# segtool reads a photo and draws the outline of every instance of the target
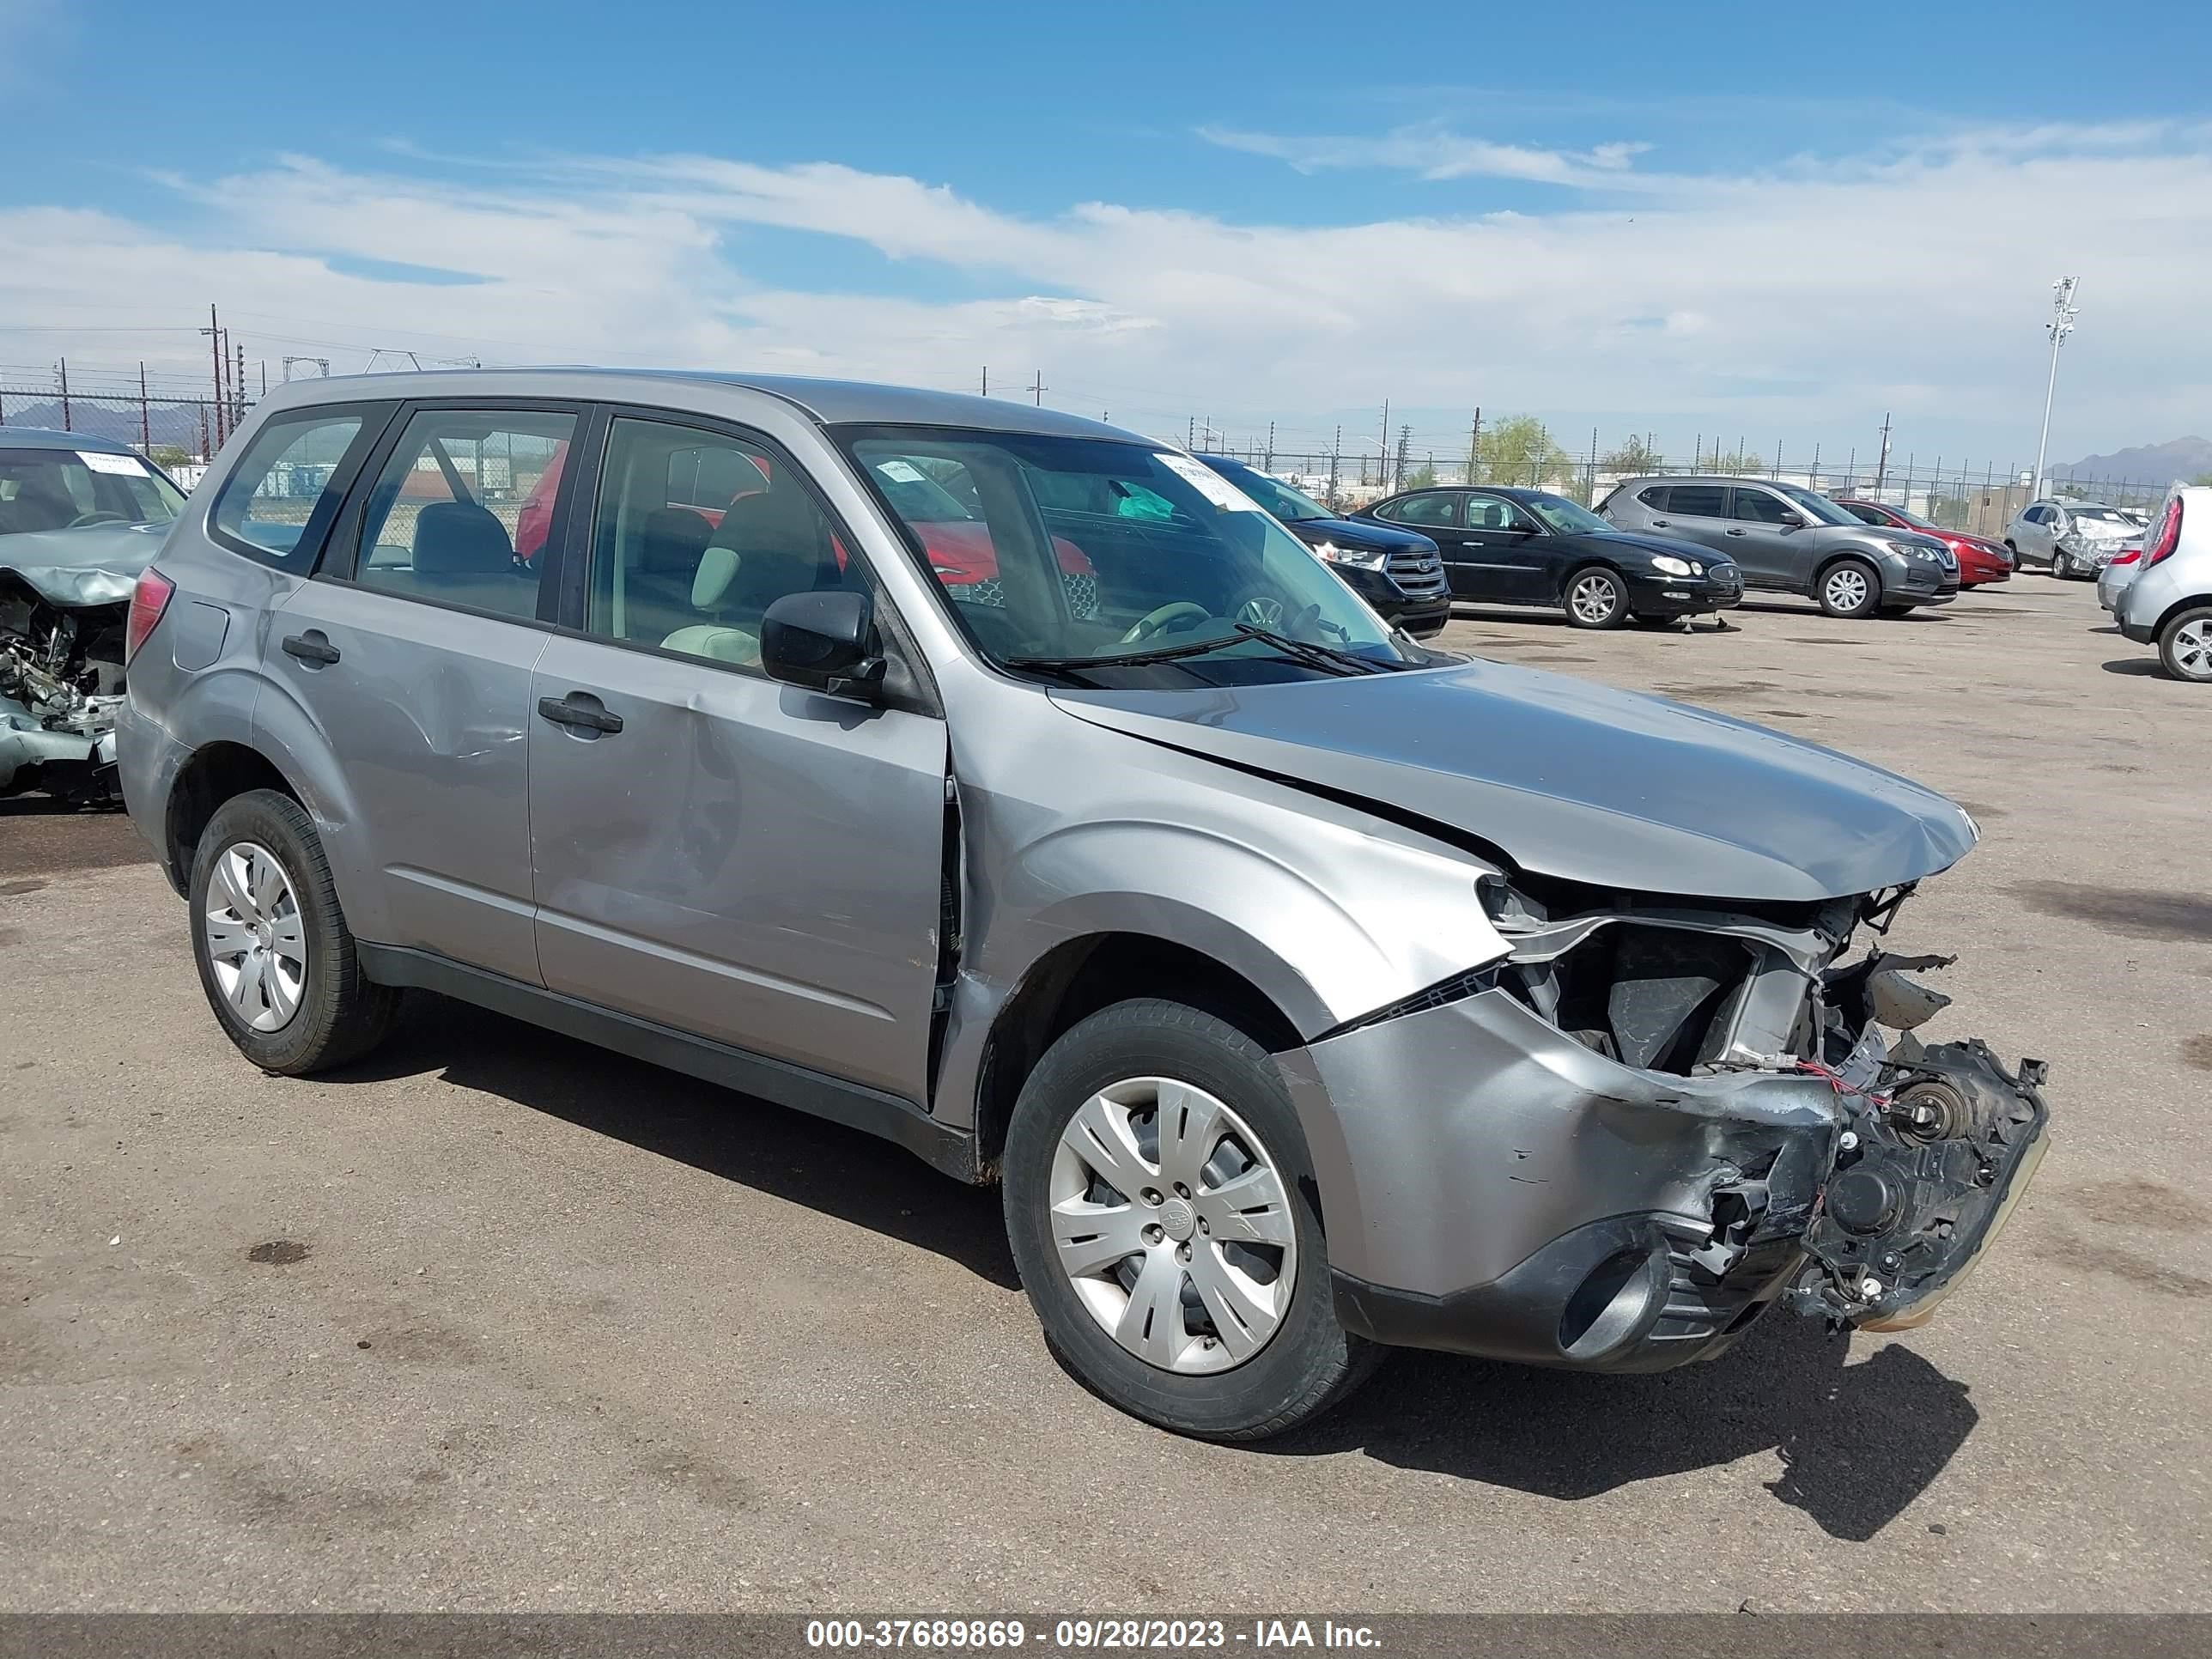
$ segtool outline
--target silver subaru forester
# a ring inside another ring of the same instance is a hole
[[[404,988],[427,988],[731,1086],[733,1113],[791,1106],[893,1139],[963,1182],[1000,1183],[1012,1253],[1054,1350],[1081,1382],[1127,1411],[1191,1435],[1251,1439],[1302,1422],[1349,1393],[1389,1344],[1599,1370],[1652,1370],[1717,1354],[1776,1304],[1847,1327],[1917,1325],[1984,1250],[2046,1145],[2041,1065],[1916,1032],[1945,1002],[1879,943],[1915,884],[1963,856],[1978,831],[1956,805],[1891,773],[1722,715],[1530,670],[1437,656],[1391,630],[1236,486],[1170,444],[1015,402],[778,378],[547,370],[314,380],[271,393],[200,487],[134,598],[120,767],[130,809],[188,906],[191,946],[213,1013],[249,1061],[282,1075],[343,1068],[385,1036]]]

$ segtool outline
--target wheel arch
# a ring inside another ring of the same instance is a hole
[[[181,892],[188,887],[199,837],[225,802],[256,789],[269,788],[307,807],[300,791],[281,767],[255,746],[228,738],[202,744],[179,768],[168,793],[164,812],[164,853],[173,883]]]
[[[2204,592],[2177,600],[2166,607],[2160,614],[2152,629],[2153,641],[2161,641],[2167,628],[2184,612],[2194,609],[2212,607],[2212,592]]]
[[[1141,995],[1181,1002],[1224,1020],[1273,1054],[1297,1048],[1304,1041],[1297,1025],[1274,997],[1237,969],[1195,946],[1140,932],[1109,930],[1064,939],[1032,964],[994,1015],[983,1044],[974,1109],[979,1164],[995,1169],[1021,1087],[1052,1042],[1083,1018],[1115,1003]]]

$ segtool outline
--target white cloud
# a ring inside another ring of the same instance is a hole
[[[1486,177],[1562,185],[1590,184],[1627,167],[1649,145],[1626,142],[1607,143],[1586,151],[1537,149],[1464,137],[1437,123],[1401,127],[1381,137],[1289,137],[1211,126],[1200,128],[1200,137],[1223,147],[1284,161],[1302,172],[1373,167],[1408,170],[1432,181]]]
[[[1999,130],[1772,173],[1702,176],[1640,172],[1627,149],[1509,152],[1571,183],[1557,211],[1355,221],[1308,228],[1094,201],[1044,217],[1001,213],[945,185],[823,162],[777,167],[725,157],[568,158],[490,169],[410,156],[374,175],[295,156],[261,171],[175,187],[190,206],[186,233],[79,208],[0,208],[0,316],[46,325],[195,321],[214,298],[255,357],[312,348],[356,368],[372,346],[413,346],[429,357],[763,367],[969,386],[984,362],[1009,390],[1042,368],[1051,401],[1164,432],[1201,413],[1241,434],[1273,418],[1307,435],[1386,397],[1445,443],[1470,406],[1555,413],[1618,433],[1651,426],[1682,450],[1695,432],[1861,447],[1887,410],[1911,448],[2025,460],[2032,453],[2049,283],[2063,270],[2083,277],[2081,327],[2068,349],[2054,451],[2063,454],[2202,429],[2212,396],[2212,347],[2196,325],[2212,259],[2212,140],[2201,130],[2144,126]],[[839,241],[957,276],[971,298],[920,299],[767,279],[755,238],[792,231],[831,239],[817,268],[834,274]],[[94,331],[39,336],[39,352],[112,362],[139,352]],[[375,281],[346,269],[362,258],[465,274],[466,283]],[[197,369],[204,346],[183,330],[165,338],[179,372]],[[25,362],[20,335],[0,332],[0,356]],[[1456,154],[1432,132],[1429,167]]]

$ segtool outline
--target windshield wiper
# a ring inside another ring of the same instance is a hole
[[[1240,635],[1261,641],[1302,664],[1340,674],[1385,672],[1395,672],[1387,665],[1353,652],[1312,641],[1301,641],[1248,622],[1237,621],[1232,624]]]
[[[1233,637],[1215,635],[1198,641],[1109,654],[1066,657],[1032,656],[1011,657],[1002,660],[1007,667],[1042,671],[1061,671],[1096,667],[1139,665],[1169,661],[1202,654],[1237,642]]]

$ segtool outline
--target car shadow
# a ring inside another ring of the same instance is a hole
[[[2104,672],[2117,675],[2142,677],[2160,677],[2163,672],[2162,664],[2154,654],[2107,660],[2100,665]]]
[[[1859,1543],[1871,1539],[1927,1491],[1979,1422],[1966,1389],[1911,1347],[1891,1343],[1856,1364],[1844,1364],[1850,1343],[1808,1320],[1777,1311],[1716,1361],[1656,1375],[1611,1376],[1535,1369],[1429,1353],[1401,1353],[1346,1406],[1312,1427],[1256,1446],[1261,1454],[1311,1456],[1357,1449],[1382,1463],[1574,1502],[1642,1480],[1676,1475],[1773,1450],[1784,1468],[1765,1488],[1781,1503],[1802,1510],[1831,1536]]]
[[[944,1257],[1003,1290],[1018,1290],[996,1192],[963,1186],[933,1170],[912,1154],[886,1140],[428,992],[409,991],[392,1035],[368,1060],[326,1075],[327,1082],[368,1082],[431,1074],[454,1086],[481,1091]]]

